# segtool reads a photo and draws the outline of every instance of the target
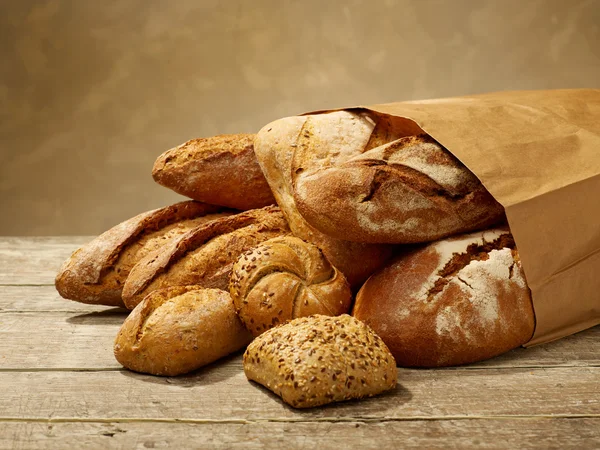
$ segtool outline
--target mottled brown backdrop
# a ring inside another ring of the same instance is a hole
[[[154,159],[165,150],[191,138],[222,133],[253,132],[272,119],[314,109],[500,90],[571,87],[600,87],[600,0],[425,1],[393,0],[298,1],[226,0],[0,0],[0,235],[96,234],[139,212],[177,201],[180,197],[153,183],[150,173]]]

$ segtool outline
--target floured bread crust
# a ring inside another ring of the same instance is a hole
[[[125,367],[134,371],[156,375],[171,376],[183,374],[197,369],[244,347],[251,341],[252,337],[242,324],[236,314],[228,292],[216,289],[205,289],[199,286],[178,286],[155,291],[146,297],[125,320],[115,340],[114,353],[117,360]]]
[[[237,312],[247,329],[257,336],[276,325],[283,323],[295,318],[318,314],[334,316],[349,312],[352,300],[352,292],[343,274],[333,267],[317,247],[294,236],[286,236],[268,240],[259,246],[241,255],[233,268],[229,288]]]
[[[216,205],[221,205],[241,210],[255,209],[274,204],[275,200],[259,166],[254,153],[253,142],[255,134],[232,134],[191,140],[160,155],[155,162],[152,173],[154,181],[180,194],[196,200]]]
[[[124,307],[122,291],[125,281],[134,265],[148,255],[201,224],[229,215],[233,212],[224,208],[193,201],[185,201],[163,208],[140,214],[110,229],[76,251],[63,264],[56,277],[55,286],[62,297],[85,303]]]
[[[219,219],[193,229],[172,241],[166,246],[148,255],[134,266],[129,275],[123,289],[123,300],[127,308],[132,309],[149,293],[155,290],[171,286],[194,285],[210,288],[227,289],[232,268],[240,254],[269,239],[290,233],[289,227],[278,207],[271,206],[255,210],[251,210]]]
[[[385,344],[368,326],[348,315],[333,317],[315,315],[310,317],[295,319],[287,324],[270,329],[254,340],[248,347],[244,355],[244,370],[248,379],[258,382],[278,395],[287,403],[296,408],[308,408],[332,402],[373,396],[396,387],[397,370],[395,361]]]
[[[371,277],[357,294],[353,315],[371,326],[387,344],[400,366],[437,367],[469,363],[493,357],[525,343],[533,336],[535,323],[531,297],[512,236],[506,228],[495,228],[487,231],[458,236],[420,247],[396,258],[385,268]]]
[[[434,140],[426,135],[403,137],[369,150],[365,148],[351,158],[342,160],[323,157],[315,162],[301,155],[294,159],[293,174],[294,196],[298,210],[310,224],[328,235],[358,242],[403,244],[433,241],[453,234],[485,228],[497,223],[503,219],[504,211],[472,173],[454,157]],[[383,141],[376,138],[376,143]]]
[[[382,266],[391,254],[391,247],[382,245],[371,245],[351,242],[326,235],[307,223],[297,210],[293,192],[292,167],[296,152],[302,153],[308,160],[312,151],[323,147],[330,150],[324,157],[342,161],[361,151],[368,142],[376,125],[364,114],[352,113],[344,111],[320,115],[318,119],[307,116],[297,116],[280,119],[265,126],[257,135],[254,143],[257,159],[278,203],[287,219],[293,234],[318,246],[323,252],[329,261],[343,273],[353,288],[358,288],[370,274]],[[351,135],[345,136],[337,131],[343,129],[350,130]],[[320,146],[311,145],[312,141],[321,142]],[[323,156],[321,152],[316,158]]]

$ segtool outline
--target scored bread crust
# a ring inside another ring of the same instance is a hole
[[[123,307],[122,294],[123,285],[132,267],[141,259],[156,249],[165,245],[170,241],[199,225],[232,213],[232,211],[218,206],[192,201],[186,201],[140,214],[113,227],[77,250],[61,266],[55,280],[56,289],[62,297],[84,303]]]
[[[199,286],[178,286],[155,291],[148,295],[131,313],[125,320],[115,340],[114,353],[118,362],[128,369],[139,372],[165,376],[175,376],[195,370],[244,347],[252,340],[252,336],[243,326],[236,314],[229,293],[215,289],[205,289]]]
[[[357,289],[368,276],[383,265],[391,255],[392,250],[390,246],[357,243],[334,238],[323,233],[307,223],[298,211],[293,197],[292,164],[308,116],[294,116],[272,122],[261,129],[255,139],[255,152],[262,170],[272,190],[274,195],[286,218],[294,235],[318,246],[323,252],[329,261],[343,273],[353,289]],[[350,147],[359,148],[367,144],[376,126],[368,117],[344,112],[331,114],[330,120],[323,122],[321,143],[334,150],[330,153],[341,158],[352,153]],[[334,131],[342,127],[352,131],[352,136],[342,136]]]
[[[294,163],[294,197],[299,211],[310,224],[332,236],[359,242],[407,244],[432,241],[451,235],[490,227],[504,218],[504,209],[489,193],[475,176],[458,160],[429,136],[421,135],[404,137],[357,155],[340,163],[334,160],[316,160],[309,155],[297,154]]]
[[[314,407],[331,402],[370,397],[395,387],[397,380],[397,368],[393,357],[383,341],[365,324],[346,314],[335,317],[317,315],[295,319],[288,323],[271,329],[259,336],[248,346],[243,359],[244,371],[248,379],[259,383],[278,395],[287,403],[296,408]]]
[[[289,227],[278,207],[270,206],[261,209],[251,210],[209,222],[194,229],[174,240],[164,247],[148,255],[134,266],[125,283],[123,290],[123,299],[126,307],[132,309],[151,291],[169,286],[188,285],[198,285],[209,288],[227,289],[232,267],[240,254],[268,239],[289,233]]]
[[[254,134],[235,134],[231,135],[219,135],[207,138],[194,139],[167,151],[158,157],[153,167],[152,176],[156,182],[180,194],[190,198],[212,204],[225,206],[241,210],[253,209],[275,204],[273,195],[256,159],[253,146]]]
[[[353,315],[373,328],[387,344],[400,366],[435,367],[470,363],[493,357],[526,343],[533,335],[535,322],[531,296],[512,236],[507,228],[500,228],[458,236],[421,246],[397,257],[365,283],[357,295]]]
[[[278,324],[297,318],[317,314],[335,316],[349,312],[352,300],[352,292],[343,274],[330,264],[318,247],[293,236],[284,236],[269,240],[240,256],[233,268],[229,288],[237,313],[248,330],[256,336]]]

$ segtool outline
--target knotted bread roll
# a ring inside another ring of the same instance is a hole
[[[348,312],[353,297],[349,285],[341,272],[330,264],[318,247],[292,236],[285,236],[268,240],[261,245],[241,255],[234,265],[230,282],[230,293],[239,316],[249,331],[256,337],[274,326],[295,318],[317,314],[335,316]]]

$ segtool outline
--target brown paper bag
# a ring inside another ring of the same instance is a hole
[[[415,124],[442,144],[467,166],[505,209],[532,293],[536,322],[535,334],[527,346],[547,342],[582,330],[600,323],[600,90],[582,89],[576,90],[529,91],[505,92],[450,98],[374,105],[364,108],[408,119],[407,127],[414,129]]]

